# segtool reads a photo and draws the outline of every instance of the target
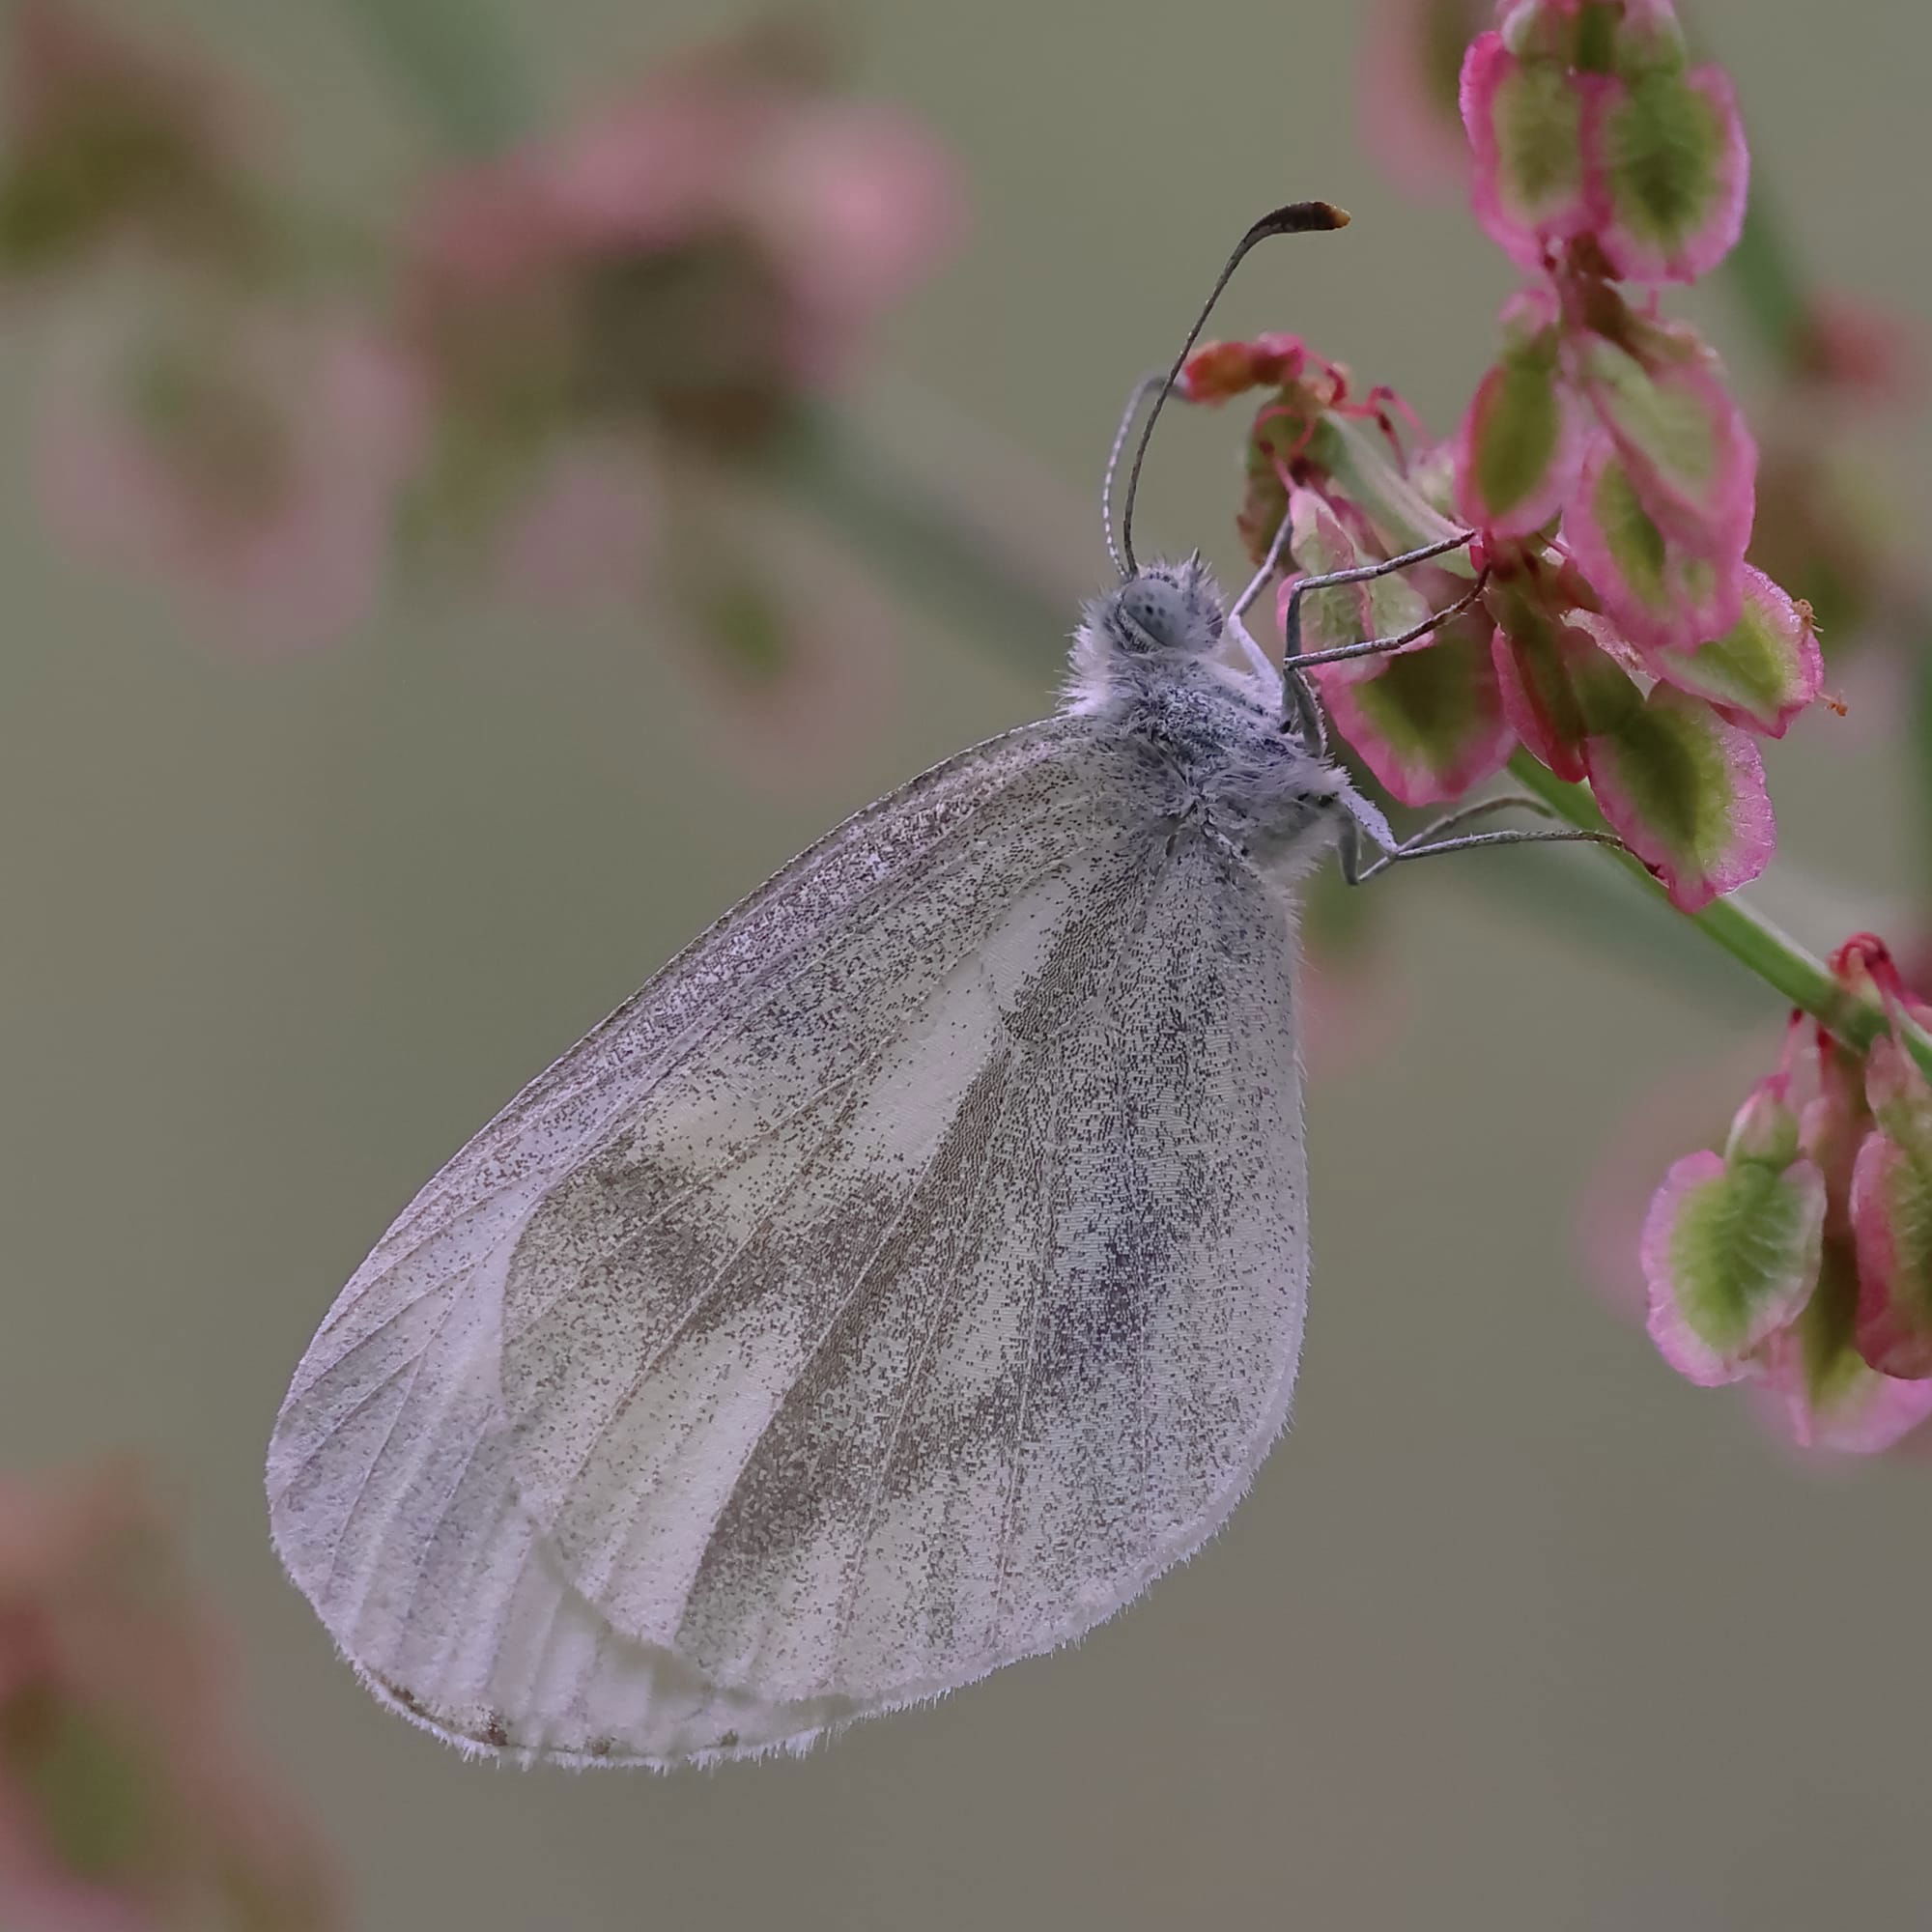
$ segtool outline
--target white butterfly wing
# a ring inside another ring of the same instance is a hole
[[[833,1723],[939,1692],[1090,1629],[1219,1525],[1283,1421],[1299,1342],[1306,1251],[1288,904],[1214,845],[1174,831],[1172,781],[1143,751],[1080,721],[1055,720],[965,753],[838,830],[723,922],[523,1094],[422,1193],[344,1293],[298,1371],[270,1452],[277,1547],[348,1656],[396,1702],[457,1740],[558,1758],[662,1761],[799,1741]]]

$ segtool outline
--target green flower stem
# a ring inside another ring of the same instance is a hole
[[[1821,960],[1737,896],[1719,898],[1697,914],[1680,915],[1781,996],[1821,1023],[1842,1043],[1861,1053],[1892,1028],[1879,1002],[1850,994]],[[1517,782],[1572,826],[1590,831],[1608,830],[1588,790],[1558,779],[1526,753],[1520,753],[1511,760],[1510,773]],[[1634,857],[1617,847],[1601,847],[1606,856],[1640,878],[1662,907],[1668,903],[1662,890]],[[1928,1078],[1932,1078],[1932,1037],[1908,1025],[1904,1041]]]
[[[489,155],[506,149],[535,123],[536,110],[527,71],[491,0],[338,0],[394,77],[420,105],[446,149],[464,156]]]

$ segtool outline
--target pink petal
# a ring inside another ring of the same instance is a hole
[[[307,1827],[283,1798],[271,1767],[242,1746],[232,1709],[236,1671],[232,1647],[184,1583],[169,1530],[129,1465],[106,1464],[76,1477],[0,1478],[0,1925],[26,1932],[157,1932],[161,1926],[273,1926],[285,1932],[324,1932],[342,1924],[327,1863]],[[58,1767],[63,1747],[81,1739],[86,1748]]]
[[[1255,387],[1275,387],[1297,381],[1309,355],[1299,338],[1283,332],[1268,332],[1250,340],[1203,343],[1187,358],[1176,387],[1191,403],[1217,404]]]
[[[1793,719],[1812,704],[1823,687],[1824,665],[1808,608],[1795,601],[1762,572],[1747,564],[1743,569],[1743,611],[1732,631],[1690,651],[1655,650],[1645,654],[1646,668],[1681,690],[1708,699],[1722,717],[1744,728],[1781,739]]]
[[[1649,1295],[1648,1331],[1668,1363],[1690,1379],[1704,1385],[1715,1385],[1740,1378],[1746,1373],[1742,1363],[1731,1372],[1689,1331],[1678,1312],[1667,1251],[1677,1216],[1686,1203],[1723,1182],[1725,1165],[1720,1154],[1705,1149],[1673,1162],[1650,1205],[1639,1239],[1639,1258]]]
[[[1667,535],[1692,550],[1741,554],[1751,531],[1758,451],[1719,361],[1694,331],[1682,327],[1665,328],[1632,318],[1634,352],[1598,337],[1585,336],[1574,343],[1576,376],[1616,446],[1644,510]]]
[[[1300,569],[1284,577],[1277,589],[1276,617],[1284,638],[1294,587],[1304,578],[1351,569],[1366,560],[1363,551],[1333,504],[1317,490],[1297,483],[1289,490],[1288,506],[1291,532],[1286,554]],[[1370,582],[1321,587],[1299,597],[1299,651],[1311,655],[1358,644],[1376,637],[1376,610]],[[1334,674],[1349,678],[1374,674],[1374,660],[1366,659],[1335,668]]]
[[[1855,1168],[1851,1203],[1860,1278],[1857,1347],[1863,1359],[1880,1373],[1906,1379],[1932,1378],[1932,1180],[1922,1161],[1887,1136],[1873,1133],[1861,1148]]]
[[[37,206],[43,219],[14,227],[0,242],[9,268],[29,272],[61,265],[122,236],[200,267],[213,260],[231,271],[258,242],[249,176],[261,167],[241,100],[229,92],[228,75],[197,56],[182,57],[180,38],[136,40],[71,0],[14,0],[6,24],[5,145],[0,154],[0,186],[11,203]]]
[[[1334,724],[1391,795],[1404,805],[1424,806],[1455,800],[1502,767],[1516,745],[1488,651],[1488,621],[1447,625],[1425,649],[1375,661],[1383,668],[1359,682],[1335,676],[1341,666],[1314,672]]]
[[[1596,653],[1588,635],[1573,627],[1551,622],[1546,636],[1513,635],[1498,625],[1492,637],[1492,656],[1506,720],[1524,747],[1555,775],[1571,782],[1581,782],[1587,774],[1585,720],[1571,676],[1571,668],[1582,652]]]
[[[1655,522],[1612,439],[1599,432],[1585,456],[1579,485],[1564,513],[1563,535],[1616,630],[1641,649],[1692,650],[1709,639],[1721,636],[1737,624],[1743,609],[1743,543],[1689,544]]]
[[[1456,438],[1456,501],[1461,517],[1489,535],[1509,537],[1527,536],[1557,517],[1575,492],[1586,441],[1586,419],[1575,395],[1555,365],[1553,350],[1548,359],[1509,353],[1482,378]]]
[[[1472,204],[1481,225],[1518,265],[1533,272],[1543,269],[1548,245],[1587,231],[1593,220],[1584,145],[1587,88],[1582,79],[1546,61],[1520,62],[1492,31],[1473,41],[1464,59],[1460,85],[1461,111],[1473,155]]]
[[[1713,1096],[1738,1090],[1756,1078],[1776,1050],[1776,1041],[1760,1035],[1743,1037],[1711,1062],[1687,1057],[1668,1067],[1602,1139],[1577,1208],[1577,1249],[1586,1279],[1618,1314],[1640,1321],[1647,1306],[1647,1290],[1639,1261],[1640,1234],[1670,1149],[1723,1140],[1722,1106]],[[1804,1152],[1818,1165],[1815,1151],[1807,1141]]]
[[[527,151],[527,164],[559,233],[580,251],[661,247],[721,223],[738,204],[748,172],[798,107],[795,91],[721,66],[710,72],[661,75],[632,97]]]
[[[1799,1447],[1855,1454],[1877,1454],[1895,1447],[1932,1417],[1932,1380],[1899,1380],[1870,1369],[1852,1346],[1858,1293],[1855,1264],[1843,1240],[1826,1239],[1819,1287],[1797,1321],[1765,1346],[1766,1384],[1780,1400],[1777,1418]]]
[[[1797,1316],[1813,1291],[1817,1276],[1825,1202],[1822,1177],[1808,1161],[1799,1160],[1777,1175],[1754,1174],[1752,1162],[1740,1171],[1716,1152],[1693,1153],[1674,1163],[1653,1200],[1640,1239],[1640,1259],[1649,1292],[1648,1331],[1670,1365],[1696,1384],[1715,1387],[1755,1373],[1754,1351]],[[1748,1283],[1749,1308],[1713,1308],[1693,1275],[1700,1269],[1725,1278],[1719,1286],[1731,1290],[1730,1271],[1759,1263],[1763,1279]],[[1758,1179],[1763,1198],[1730,1199],[1741,1179]],[[1754,1251],[1768,1237],[1778,1249],[1768,1266]],[[1769,1236],[1749,1217],[1751,1208],[1776,1222]],[[1728,1330],[1721,1343],[1708,1330],[1715,1320]],[[1728,1252],[1714,1252],[1714,1239],[1728,1243]]]
[[[1615,731],[1591,736],[1586,753],[1593,793],[1612,829],[1658,878],[1679,909],[1691,913],[1759,875],[1776,848],[1776,826],[1757,748],[1748,736],[1697,700],[1660,683]]]
[[[1629,83],[1606,76],[1591,106],[1588,129],[1593,177],[1600,185],[1602,218],[1596,237],[1620,279],[1690,282],[1709,272],[1732,250],[1741,231],[1748,187],[1748,153],[1732,85],[1722,69],[1706,67],[1684,73],[1667,73]],[[1644,124],[1646,89],[1663,98],[1681,124],[1648,139],[1637,136]],[[1700,138],[1683,138],[1694,127]]]

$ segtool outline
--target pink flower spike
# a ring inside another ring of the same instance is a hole
[[[1702,642],[1731,631],[1743,612],[1743,539],[1694,546],[1668,532],[1651,516],[1630,471],[1608,434],[1598,432],[1585,457],[1579,487],[1565,510],[1564,537],[1617,632],[1644,652],[1659,649],[1695,650]]]
[[[1731,251],[1741,231],[1748,186],[1748,154],[1731,82],[1721,69],[1707,67],[1687,71],[1660,69],[1625,81],[1605,78],[1591,103],[1586,137],[1605,215],[1596,238],[1620,279],[1690,282],[1709,272]]]
[[[1757,1370],[1756,1351],[1802,1310],[1818,1281],[1825,1205],[1824,1179],[1810,1161],[1796,1157],[1797,1128],[1792,1120],[1785,1157],[1699,1152],[1675,1162],[1654,1199],[1641,1236],[1640,1256],[1649,1293],[1648,1331],[1670,1365],[1698,1385],[1715,1386],[1744,1378]],[[1747,1104],[1790,1109],[1766,1095],[1767,1081]]]
[[[1746,729],[1781,739],[1793,719],[1811,705],[1822,689],[1824,668],[1808,607],[1791,598],[1764,573],[1747,564],[1744,567],[1743,614],[1731,631],[1690,651],[1659,650],[1644,654],[1646,668],[1679,689],[1711,701],[1722,717]]]
[[[1661,683],[1611,729],[1590,737],[1586,753],[1593,792],[1606,819],[1634,855],[1657,876],[1679,910],[1693,912],[1758,876],[1776,848],[1776,826],[1757,748],[1749,736],[1699,700]]]
[[[1585,156],[1586,84],[1556,62],[1520,60],[1494,31],[1473,41],[1463,61],[1460,88],[1461,110],[1474,159],[1471,200],[1480,224],[1516,264],[1532,273],[1543,270],[1547,246],[1589,230],[1594,218]]]
[[[1339,677],[1340,666],[1313,672],[1337,729],[1394,798],[1410,807],[1451,802],[1503,767],[1515,744],[1489,652],[1489,620],[1465,617],[1440,629],[1426,647],[1375,661],[1383,668],[1359,682]]]

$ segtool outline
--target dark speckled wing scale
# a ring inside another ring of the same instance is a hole
[[[461,1744],[560,1760],[667,1763],[799,1743],[851,1719],[934,1695],[1091,1629],[1219,1526],[1284,1421],[1300,1338],[1307,1251],[1289,898],[1189,822],[1173,776],[1146,747],[1087,718],[1063,717],[967,752],[844,825],[734,911],[523,1094],[421,1193],[342,1294],[298,1372],[271,1446],[270,1485],[277,1547],[338,1643],[383,1696]]]

